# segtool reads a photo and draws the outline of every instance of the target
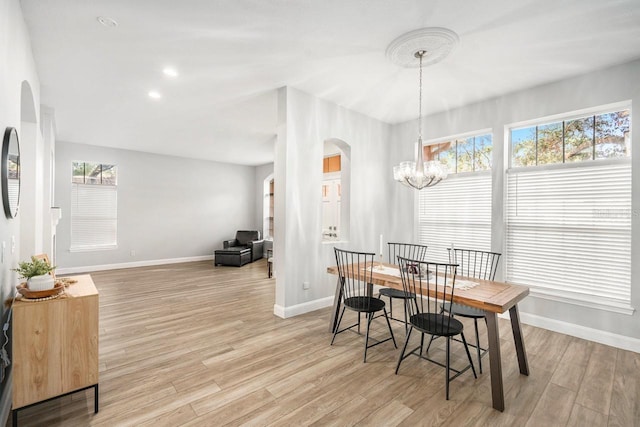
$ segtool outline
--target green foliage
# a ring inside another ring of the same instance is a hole
[[[17,268],[13,270],[18,273],[21,278],[25,278],[27,279],[36,276],[47,274],[55,269],[55,266],[51,266],[46,260],[35,259],[30,262],[20,262]]]
[[[512,166],[517,167],[582,161],[606,158],[624,157],[629,155],[628,151],[627,142],[630,125],[629,109],[615,112],[590,116],[526,128],[511,130],[512,156]]]
[[[98,184],[115,185],[117,181],[117,169],[116,165],[112,165],[84,162],[72,162],[72,182],[83,184]]]
[[[430,145],[425,147],[425,160],[438,160],[447,167],[449,173],[471,172],[476,171],[490,170],[492,163],[492,140],[491,135],[483,135],[462,139],[458,139],[437,144]]]

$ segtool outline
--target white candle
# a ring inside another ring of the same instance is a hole
[[[383,234],[380,234],[379,251],[379,255],[382,256],[383,252]]]

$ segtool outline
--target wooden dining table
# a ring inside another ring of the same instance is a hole
[[[529,287],[487,280],[457,276],[457,279],[478,283],[473,287],[466,289],[455,289],[453,301],[465,305],[484,310],[487,324],[490,364],[490,372],[493,408],[503,412],[505,406],[498,320],[497,315],[509,311],[511,324],[520,373],[524,375],[529,375],[529,367],[523,338],[519,312],[517,304],[529,294]],[[395,265],[383,263],[375,263],[386,268],[381,269],[373,268],[372,283],[369,284],[369,293],[373,294],[373,285],[377,285],[402,290],[402,281],[398,274],[386,274],[392,269],[399,269]],[[342,290],[338,279],[330,321],[330,333],[334,331],[337,326],[342,297]],[[338,275],[338,266],[329,266],[326,271],[331,274]]]

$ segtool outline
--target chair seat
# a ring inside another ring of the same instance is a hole
[[[218,249],[214,251],[215,253],[222,254],[238,254],[238,253],[242,254],[251,253],[251,249],[249,247],[241,246],[234,246],[223,249]]]
[[[385,302],[378,298],[372,297],[361,296],[357,297],[348,298],[344,300],[344,305],[352,310],[360,312],[365,312],[369,313],[376,312],[382,310],[385,306]]]
[[[463,324],[458,320],[449,315],[433,313],[421,313],[410,316],[410,323],[419,330],[431,335],[444,336],[454,336],[460,334],[463,330]]]
[[[485,318],[485,312],[477,308],[455,303],[451,304],[447,303],[442,306],[445,311],[450,313],[455,316],[460,316],[470,318]]]
[[[392,288],[384,288],[380,289],[379,294],[390,298],[411,299],[415,298],[417,296],[414,294],[405,292],[405,291]]]

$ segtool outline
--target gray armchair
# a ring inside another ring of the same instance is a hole
[[[238,248],[246,248],[251,250],[250,262],[263,258],[264,241],[261,237],[260,232],[256,230],[238,230],[235,239],[227,240],[223,242],[223,249]]]

